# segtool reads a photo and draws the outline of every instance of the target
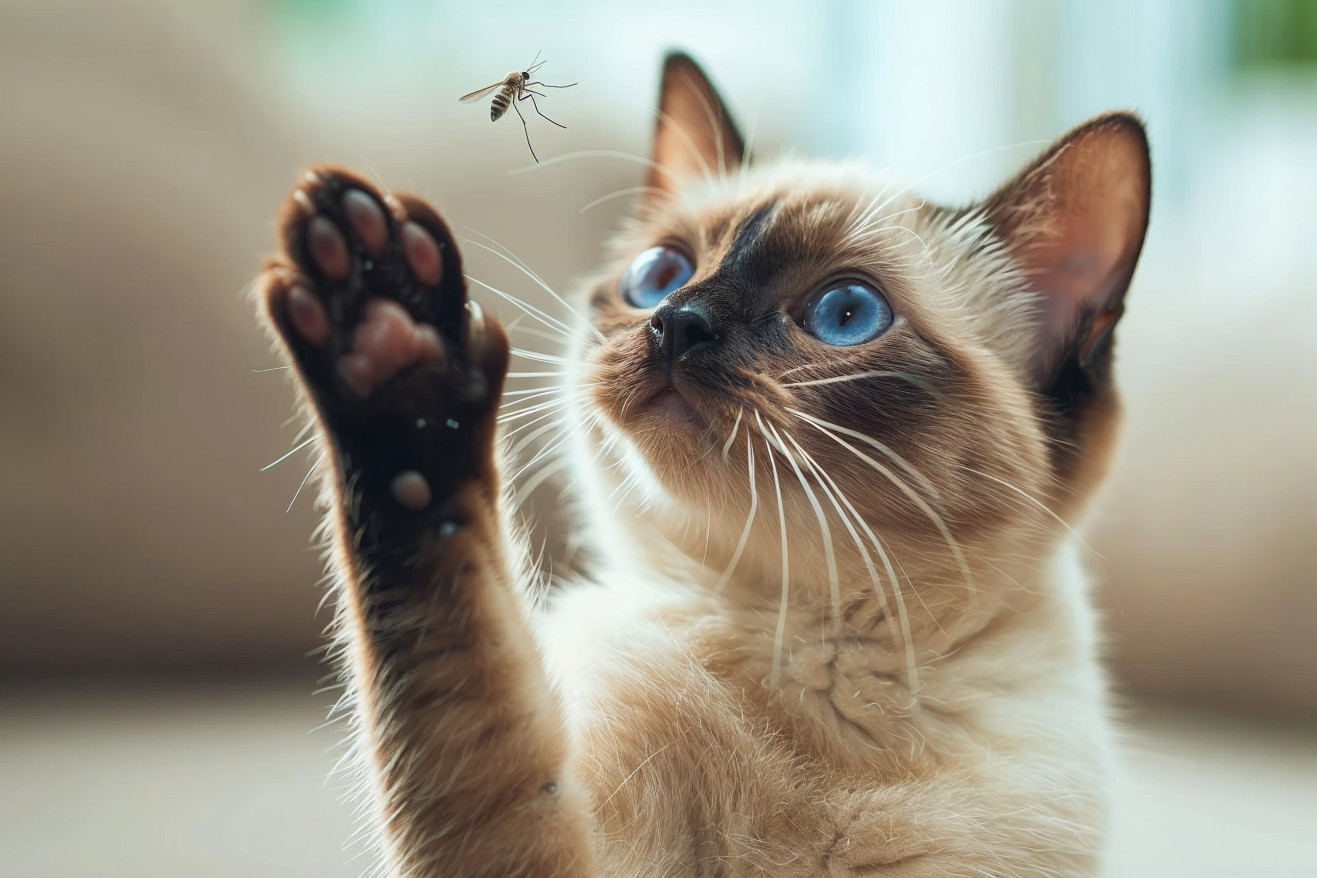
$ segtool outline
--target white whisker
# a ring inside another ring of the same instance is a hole
[[[593,386],[590,384],[584,384],[569,387],[565,386],[557,386],[549,388],[535,388],[507,391],[502,394],[503,398],[512,397],[531,397],[556,393],[566,393],[578,388]]]
[[[544,353],[518,348],[512,348],[510,352],[512,355],[539,362],[566,364],[570,362],[568,358],[558,355]]]
[[[789,569],[787,536],[785,512],[778,474],[771,447],[764,436],[774,484],[780,530],[782,573],[782,583],[779,612],[775,634],[771,679],[773,683],[777,683],[781,664],[789,596]]]
[[[260,468],[259,472],[265,472],[287,459],[299,451],[316,441],[317,436],[313,435],[301,442],[272,462]]]
[[[561,409],[552,409],[546,413],[523,423],[501,435],[504,441],[505,441],[525,429],[535,424],[559,414]]]
[[[799,443],[792,439],[799,452],[820,479],[820,484],[836,507],[840,501],[877,550],[893,588],[893,595],[897,603],[897,617],[894,618],[880,579],[872,560],[847,516],[838,508],[838,514],[854,541],[869,574],[881,609],[894,639],[899,640],[905,653],[908,686],[913,693],[918,689],[917,665],[909,620],[896,572],[886,551],[877,535],[864,520],[841,488]]]
[[[900,225],[884,226],[872,233],[879,234],[885,232],[904,232],[915,238],[921,245],[924,257],[930,262],[935,262],[932,252],[924,238],[915,231],[906,226]]]
[[[564,457],[552,459],[524,484],[517,492],[514,498],[514,508],[519,509],[529,497],[542,483],[568,465],[568,458]]]
[[[509,449],[509,458],[516,459],[543,434],[551,430],[562,430],[566,428],[560,423],[553,421],[525,434]]]
[[[738,412],[732,430],[722,448],[722,458],[724,462],[728,461],[730,449],[739,429],[744,410],[743,408],[738,408]]]
[[[721,593],[727,582],[733,574],[736,567],[749,540],[758,505],[757,489],[755,479],[755,457],[752,444],[752,433],[747,429],[748,480],[751,501],[748,516],[741,535],[730,561],[713,588],[716,593]]]
[[[856,439],[873,447],[900,467],[908,475],[915,479],[926,492],[935,499],[940,499],[940,492],[926,477],[885,444],[868,435],[821,419],[799,410],[788,407],[787,411],[816,425],[828,428]]]
[[[738,172],[744,173],[754,149],[758,132],[758,126],[762,104],[763,91],[761,87],[756,96],[755,106],[752,113],[744,142],[741,162]]]
[[[298,487],[286,510],[286,514],[290,512],[303,489],[316,469],[324,459],[325,456],[322,452],[313,462]]]
[[[555,344],[558,344],[562,342],[560,335],[556,335],[534,327],[516,325],[511,323],[506,327],[509,333],[518,332],[537,337]],[[519,319],[525,315],[519,315]]]
[[[561,409],[567,405],[568,400],[560,399],[553,399],[548,401],[528,405],[523,408],[501,414],[497,418],[499,423],[506,423],[520,419],[525,416],[547,410]]]
[[[1047,141],[1041,140],[1028,140],[979,151],[952,161],[912,181],[887,197],[883,204],[873,207],[878,199],[883,197],[885,191],[879,193],[861,215],[862,219],[880,211],[887,205],[909,192],[917,189],[929,180],[968,161],[998,152],[1016,149],[1026,146],[1046,145]]]
[[[914,503],[930,520],[943,538],[960,570],[971,602],[977,601],[977,591],[972,573],[961,548],[939,514],[915,491],[888,468],[866,455],[829,430],[823,424],[863,440],[882,450],[886,448],[882,443],[843,427],[820,420],[794,410],[789,410],[796,414],[880,473]],[[886,453],[895,461],[904,463],[889,448]],[[922,474],[918,474],[920,480],[927,483]],[[906,464],[907,468],[914,470]]]
[[[893,378],[904,381],[924,391],[937,398],[945,399],[945,396],[928,382],[908,373],[882,370],[875,370],[845,375],[794,382],[784,382],[779,386],[788,387],[797,387],[814,386],[834,384],[873,378]]]
[[[562,435],[558,436],[551,442],[547,443],[523,466],[516,472],[510,480],[514,484],[539,461],[550,456],[578,431],[580,425],[561,431]]]
[[[656,750],[639,763],[636,767],[600,805],[595,810],[597,812],[610,802],[641,769],[658,755],[670,747],[675,742],[671,741]]]
[[[787,453],[787,460],[794,471],[816,516],[824,546],[825,561],[830,587],[830,598],[833,617],[832,621],[834,626],[839,625],[841,620],[839,575],[831,533],[825,513],[814,492],[808,483],[794,456]],[[766,424],[767,428],[778,442],[782,444],[778,431],[772,424]],[[760,426],[762,430],[765,426],[760,420]]]
[[[650,194],[671,197],[667,191],[651,186],[637,186],[620,189],[592,201],[581,208],[578,213],[583,214],[591,209],[616,198],[642,194]]]
[[[672,170],[661,165],[650,158],[631,153],[615,150],[592,149],[573,152],[546,159],[538,163],[509,170],[509,175],[517,175],[537,171],[559,163],[585,158],[613,158],[639,164],[664,175],[675,182],[679,182],[680,178]]]
[[[514,255],[508,248],[501,244],[498,245],[504,252],[495,249],[469,239],[463,239],[468,243],[480,247],[501,258],[518,268],[562,306],[568,313],[581,322],[582,326],[594,334],[599,342],[604,340],[603,335],[560,295],[554,290],[536,273],[527,266],[525,262]],[[479,232],[474,232],[491,241],[495,240]]]
[[[491,292],[509,302],[540,322],[550,329],[559,332],[566,339],[570,340],[573,334],[571,328],[561,321],[538,308],[509,293],[498,289],[469,275],[464,275],[467,280]]]
[[[1039,500],[1014,485],[999,478],[970,467],[964,467],[965,471],[990,480],[1007,488],[1015,493],[1044,512],[1057,522],[1087,550],[1101,557],[1083,538],[1079,533],[1075,530],[1061,517]]]

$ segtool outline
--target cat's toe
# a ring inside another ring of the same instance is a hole
[[[330,219],[323,215],[316,215],[308,222],[305,230],[306,246],[313,263],[322,275],[332,281],[341,281],[347,278],[351,267],[351,259],[344,236]]]
[[[430,233],[417,223],[409,221],[403,224],[400,235],[407,264],[415,277],[423,283],[437,284],[442,274],[442,259],[438,245]]]
[[[377,200],[362,189],[354,188],[349,190],[342,196],[342,205],[345,216],[364,249],[369,255],[377,257],[382,254],[388,242],[389,230],[388,221],[383,209]]]
[[[288,319],[301,338],[314,345],[322,345],[329,340],[331,329],[328,316],[322,304],[307,287],[297,284],[288,289],[285,306]]]

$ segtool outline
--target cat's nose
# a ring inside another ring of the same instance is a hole
[[[685,303],[680,305],[666,304],[656,310],[650,320],[651,330],[660,344],[664,357],[671,366],[690,353],[713,345],[721,340],[721,335],[715,331],[707,313],[701,306],[693,303]]]

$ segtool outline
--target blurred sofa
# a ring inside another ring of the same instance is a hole
[[[276,86],[262,4],[190,5],[146,0],[118,3],[14,3],[0,10],[0,420],[0,676],[306,665],[326,617],[316,615],[320,561],[307,542],[316,517],[307,492],[286,511],[307,470],[306,453],[259,473],[293,444],[291,390],[277,366],[243,291],[273,242],[270,217],[304,164],[327,159],[366,168],[389,183],[434,197],[452,220],[499,237],[560,290],[591,265],[624,200],[579,214],[587,201],[640,182],[639,166],[613,162],[565,163],[511,180],[506,169],[525,162],[520,141],[502,129],[495,149],[483,127],[448,128],[440,116],[387,119],[359,93],[336,105],[300,103]],[[1317,602],[1310,545],[1317,523],[1313,276],[1255,278],[1270,290],[1260,307],[1220,314],[1212,261],[1230,257],[1157,229],[1176,217],[1158,214],[1118,343],[1130,424],[1124,451],[1088,529],[1108,622],[1110,659],[1125,691],[1239,709],[1317,718]],[[644,153],[650,118],[643,110],[583,111],[556,148],[604,147]],[[529,297],[540,294],[498,261],[471,253],[472,271]]]

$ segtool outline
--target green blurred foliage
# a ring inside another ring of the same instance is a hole
[[[1317,71],[1317,0],[1231,0],[1232,21],[1231,36],[1233,68],[1238,72],[1264,70]]]

